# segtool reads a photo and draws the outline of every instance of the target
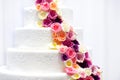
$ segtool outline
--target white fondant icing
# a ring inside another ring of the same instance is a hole
[[[7,66],[10,68],[8,69],[21,71],[28,72],[32,72],[47,73],[52,73],[59,72],[63,72],[63,64],[61,60],[60,54],[59,54],[58,50],[43,50],[35,49],[37,50],[30,48],[32,49],[20,49],[10,48],[9,50],[8,48],[7,59]]]
[[[28,8],[24,8],[24,26],[26,27],[30,26],[28,27],[37,27],[36,24],[38,20],[38,14],[36,9],[35,8],[27,7]],[[71,9],[67,8],[60,8],[60,10],[62,14],[63,19],[67,22],[71,24],[73,23],[73,11]]]
[[[0,67],[0,80],[67,80],[68,78],[67,74],[65,73],[56,73],[58,72],[54,73],[48,73],[42,74],[44,73],[39,73],[35,72],[37,73],[30,72],[28,73],[15,71],[9,70],[5,67]]]
[[[22,29],[17,29],[15,35],[15,47],[22,48],[35,48],[44,49],[48,49],[48,45],[52,42],[52,39],[51,35],[52,37],[51,33],[51,29],[49,28],[20,28]]]

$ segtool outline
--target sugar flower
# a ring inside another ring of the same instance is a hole
[[[92,77],[92,76],[88,76],[84,79],[87,80],[97,80]]]
[[[76,39],[72,41],[74,44],[79,45],[79,43]]]
[[[89,76],[93,73],[92,72],[91,68],[85,68],[84,70],[87,76]]]
[[[65,54],[61,54],[61,57],[62,61],[65,61],[69,59],[67,55]]]
[[[57,15],[58,16],[55,10],[50,10],[49,13],[48,17],[52,19],[56,19]]]
[[[57,37],[59,41],[65,41],[66,39],[66,33],[65,32],[61,30],[60,33],[59,31],[57,36],[59,37]]]
[[[53,32],[57,32],[61,31],[62,28],[60,23],[53,23],[51,26]]]
[[[37,21],[37,26],[41,28],[42,26],[43,28],[42,24],[42,20],[38,20],[40,21]]]
[[[41,10],[41,5],[40,4],[36,4],[36,8],[38,12],[39,11]]]
[[[49,3],[50,3],[54,0],[44,0],[47,1]]]
[[[50,8],[50,4],[47,2],[45,2],[41,4],[41,9],[44,11],[48,11]]]
[[[45,1],[43,0],[36,0],[36,4],[40,4]]]
[[[90,75],[95,79],[93,80],[100,80],[100,76],[96,75],[92,75],[94,74]]]
[[[71,68],[65,68],[65,72],[69,75],[72,75],[76,73],[77,72],[74,68],[70,67]]]
[[[69,58],[74,58],[76,56],[76,52],[70,47],[69,47],[66,53],[67,54]]]
[[[72,75],[72,78],[75,79],[75,80],[80,78],[81,77],[79,73],[74,73],[76,74]]]
[[[71,59],[69,59],[63,63],[66,65],[64,66],[68,67],[72,67],[73,63]]]
[[[75,52],[79,52],[79,46],[77,45],[73,45],[73,50],[74,48]]]
[[[63,31],[68,32],[70,31],[70,25],[65,22],[62,23],[63,28],[62,26]]]
[[[52,21],[48,18],[47,18],[43,20],[43,26],[46,27],[50,27],[52,23]]]
[[[69,47],[73,46],[73,42],[69,39],[67,39],[63,42],[63,46],[64,44],[65,46]]]
[[[85,78],[87,76],[85,72],[83,71],[80,72],[81,78]]]
[[[77,54],[77,62],[83,63],[82,62],[84,61],[85,57],[85,55],[83,54]]]
[[[85,60],[81,63],[82,62],[77,62],[78,65],[83,68],[89,68],[92,64],[91,60],[87,59],[83,59]]]
[[[75,33],[71,30],[67,33],[67,38],[73,40],[77,39],[76,38],[76,37]]]
[[[57,10],[57,4],[55,2],[51,2],[50,5],[50,9],[53,10]]]
[[[42,20],[46,18],[47,18],[48,13],[44,11],[40,11],[38,14],[39,19],[43,19]]]
[[[60,46],[59,52],[63,54],[64,52],[65,54],[68,48],[67,46],[62,46],[64,45]]]
[[[53,20],[53,22],[63,23],[61,22],[63,22],[60,16],[57,16],[56,19]]]

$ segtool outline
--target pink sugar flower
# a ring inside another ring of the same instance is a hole
[[[62,27],[60,23],[53,23],[51,26],[51,27],[54,32],[58,32],[62,30]]]
[[[47,2],[45,2],[41,4],[41,9],[44,11],[48,11],[50,8],[50,4]]]
[[[69,47],[66,53],[67,54],[69,58],[74,58],[76,56],[76,52],[70,47]]]
[[[78,72],[73,68],[71,66],[70,68],[66,67],[68,68],[65,68],[65,72],[69,75],[73,75],[74,74]]]
[[[84,72],[80,72],[81,78],[86,78],[86,76],[87,76],[85,72],[83,71]]]
[[[77,54],[77,61],[79,62],[83,62],[85,58],[85,54]]]
[[[61,54],[62,53],[63,54],[64,52],[65,54],[68,48],[67,46],[61,46],[59,50]]]

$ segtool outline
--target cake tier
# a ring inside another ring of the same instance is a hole
[[[38,73],[29,73],[14,71],[8,70],[7,68],[1,67],[0,70],[0,80],[67,80],[68,79],[68,75],[67,77],[66,73],[44,73],[46,74]]]
[[[30,26],[28,27],[35,27],[37,23],[38,19],[38,13],[36,9],[35,8],[27,7],[28,8],[24,8],[24,26],[26,27]],[[71,24],[73,23],[73,11],[71,9],[67,8],[60,8],[60,10],[62,14],[63,19],[67,22]]]
[[[6,64],[10,70],[24,71],[27,72],[35,72],[48,73],[63,72],[63,64],[61,60],[59,52],[56,50],[38,50],[32,49],[32,48],[28,50],[26,49],[20,49],[10,48],[12,49],[8,49],[7,58],[7,64]]]
[[[22,49],[29,48],[35,48],[44,49],[48,49],[49,47],[48,46],[52,41],[51,33],[51,29],[49,28],[20,28],[22,29],[17,29],[15,35],[15,47],[20,48],[24,48]],[[83,41],[83,31],[80,27],[79,29],[75,29],[76,35],[77,33],[77,38],[79,41]]]

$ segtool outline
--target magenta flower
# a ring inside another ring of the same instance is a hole
[[[52,22],[49,18],[45,18],[47,19],[43,20],[43,26],[46,27],[50,27],[52,23]]]
[[[85,58],[89,58],[89,53],[87,51],[85,54]]]
[[[40,4],[45,1],[43,0],[36,0],[36,4]]]
[[[85,57],[85,55],[83,54],[77,54],[77,61],[82,63],[84,61]]]
[[[49,3],[53,1],[54,0],[44,0]]]
[[[73,46],[73,42],[71,40],[67,39],[63,42],[63,46],[64,45],[68,47],[72,47]]]
[[[89,68],[92,64],[91,60],[87,59],[83,59],[85,60],[81,63],[82,62],[77,62],[77,64],[83,68]]]
[[[92,77],[92,76],[88,76],[84,79],[87,80],[97,80]]]
[[[56,19],[57,15],[58,16],[55,10],[50,10],[48,17],[52,19]]]

